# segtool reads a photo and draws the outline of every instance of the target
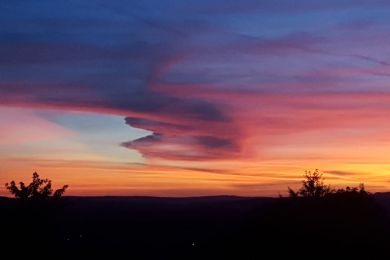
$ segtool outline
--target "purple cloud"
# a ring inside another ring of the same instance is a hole
[[[310,129],[326,129],[339,126],[355,126],[362,124],[354,109],[362,105],[368,107],[368,116],[380,115],[388,110],[387,101],[390,56],[387,43],[387,25],[390,17],[386,1],[329,1],[321,3],[305,1],[299,3],[251,0],[227,3],[223,1],[163,2],[159,1],[135,2],[117,1],[106,3],[99,1],[45,1],[0,4],[0,103],[5,106],[45,107],[116,114],[125,117],[125,124],[152,131],[153,135],[130,142],[124,142],[123,146],[138,150],[147,157],[156,157],[173,160],[199,160],[233,158],[246,155],[253,150],[251,139],[267,139],[281,133],[301,132],[306,124]],[[369,31],[359,25],[370,22]],[[379,101],[372,103],[365,101],[366,97]],[[328,111],[339,112],[335,117]]]

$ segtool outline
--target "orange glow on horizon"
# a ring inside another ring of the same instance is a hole
[[[55,187],[65,184],[71,186],[66,195],[75,196],[165,196],[170,197],[220,195],[256,196],[272,196],[287,195],[287,186],[294,187],[299,186],[302,179],[304,170],[318,168],[323,171],[326,182],[334,186],[356,186],[360,183],[364,183],[369,191],[385,191],[390,189],[390,184],[387,180],[390,170],[387,164],[381,163],[376,164],[352,163],[347,165],[339,164],[329,169],[318,161],[288,161],[284,162],[266,161],[259,163],[220,162],[216,164],[229,164],[229,169],[189,169],[165,166],[128,165],[117,163],[88,162],[76,161],[46,161],[32,160],[21,163],[15,164],[8,160],[1,160],[2,168],[8,170],[1,175],[0,182],[5,183],[11,180],[28,182],[33,171],[38,171],[41,176],[52,179]],[[8,196],[4,188],[0,190],[0,195]],[[237,168],[230,168],[235,163]]]

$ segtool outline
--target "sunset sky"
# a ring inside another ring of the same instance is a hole
[[[369,0],[286,1],[168,0],[132,1],[64,0],[41,0],[37,1],[0,1],[0,195],[7,195],[3,183],[12,180],[28,180],[34,171],[53,180],[55,186],[70,184],[68,195],[138,195],[171,196],[218,195],[222,194],[275,196],[285,194],[288,186],[297,187],[305,170],[321,169],[328,183],[335,185],[355,185],[364,182],[370,191],[390,191],[390,2]]]

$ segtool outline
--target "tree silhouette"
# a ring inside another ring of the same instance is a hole
[[[365,190],[364,184],[361,184],[357,187],[352,187],[352,188],[348,186],[344,189],[334,189],[329,185],[325,185],[323,180],[324,180],[322,173],[321,174],[317,168],[314,172],[309,171],[305,171],[305,179],[302,183],[302,187],[295,191],[288,186],[288,191],[291,198],[296,198],[300,197],[305,198],[314,198],[333,197],[337,198],[344,197],[342,198],[348,197],[352,198],[353,197],[367,197],[371,195],[370,193]]]
[[[41,179],[38,173],[34,172],[32,177],[32,181],[28,186],[23,182],[19,182],[19,188],[14,181],[5,184],[7,190],[13,195],[17,198],[22,200],[37,199],[46,199],[51,197],[57,199],[61,198],[64,193],[68,187],[68,185],[64,185],[62,188],[58,189],[53,192],[51,180],[47,179]]]
[[[333,191],[329,185],[325,185],[323,181],[323,176],[319,171],[317,168],[314,172],[309,171],[305,171],[305,179],[302,183],[302,187],[297,191],[292,190],[289,186],[288,190],[290,197],[296,198],[297,197],[318,198],[327,196],[328,195],[333,192]]]

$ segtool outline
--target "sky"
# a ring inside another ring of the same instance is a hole
[[[70,184],[68,195],[117,195],[192,196],[229,194],[247,196],[276,196],[286,194],[287,188],[299,186],[305,170],[321,169],[328,183],[337,186],[356,185],[363,182],[370,191],[385,191],[390,189],[390,2],[370,0],[289,1],[165,0],[136,1],[60,0],[21,1],[0,1],[0,184],[12,180],[28,181],[34,171],[53,180],[54,185]],[[0,195],[6,195],[6,189],[0,186]]]

